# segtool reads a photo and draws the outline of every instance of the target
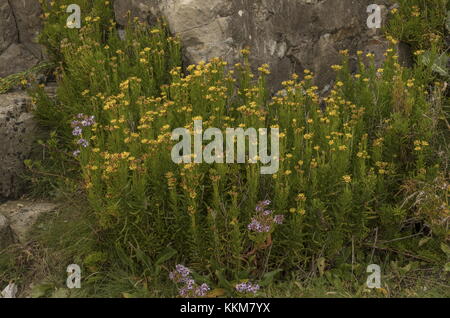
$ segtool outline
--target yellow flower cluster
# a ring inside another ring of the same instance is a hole
[[[415,140],[414,142],[414,146],[415,146],[414,150],[420,152],[418,151],[422,151],[424,147],[428,147],[429,145],[430,144],[426,141]]]

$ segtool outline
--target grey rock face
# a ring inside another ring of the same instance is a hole
[[[127,24],[129,18],[137,17],[143,22],[152,22],[160,12],[159,10],[160,0],[119,0],[114,2],[115,18],[117,23],[123,26]]]
[[[27,236],[31,228],[42,214],[52,212],[58,207],[55,204],[46,202],[37,202],[21,200],[22,201],[10,201],[1,205],[0,206],[0,215],[2,215],[8,219],[9,225],[11,232],[18,242],[22,243],[26,242]]]
[[[42,52],[41,48],[36,42],[36,38],[41,28],[41,22],[39,17],[41,13],[40,5],[37,0],[0,0],[0,77],[2,77],[25,70],[37,64],[42,58]]]
[[[41,8],[39,2],[35,0],[16,0],[14,1],[10,0],[9,2],[12,8],[18,30],[19,36],[19,43],[22,43],[26,48],[30,52],[37,57],[41,57],[41,50],[40,46],[36,42],[36,40],[42,25],[40,17],[41,12]]]
[[[16,92],[7,94],[0,95],[0,198],[11,198],[19,196],[21,194],[23,183],[21,175],[24,171],[24,160],[28,158],[31,153],[33,144],[35,140],[37,132],[36,124],[30,111],[30,98],[23,92]]]
[[[251,61],[254,67],[267,62],[272,68],[271,82],[273,86],[285,79],[292,73],[302,73],[304,69],[310,69],[318,75],[317,84],[322,86],[333,80],[334,72],[329,68],[340,61],[339,50],[348,49],[353,56],[357,50],[379,53],[386,46],[380,39],[379,31],[368,29],[367,24],[368,15],[367,7],[374,2],[370,0],[197,0],[115,0],[116,17],[119,23],[126,23],[123,17],[127,15],[127,11],[145,21],[150,19],[155,15],[163,15],[167,20],[171,31],[181,37],[188,62],[194,63],[220,56],[230,63],[238,62],[240,50],[248,46],[252,49]],[[378,1],[378,5],[387,5],[387,1]],[[386,20],[384,11],[383,23]]]
[[[251,61],[255,68],[264,63],[269,63],[272,70],[270,82],[274,85],[285,79],[293,72],[301,73],[305,69],[310,69],[318,75],[317,84],[323,86],[333,80],[334,74],[329,66],[339,62],[339,50],[348,48],[353,55],[356,50],[380,52],[384,46],[380,32],[369,30],[366,23],[368,18],[367,7],[374,2],[370,0],[114,0],[114,8],[117,22],[121,25],[125,25],[129,17],[137,17],[142,21],[153,22],[160,14],[167,19],[171,31],[181,37],[187,62],[194,63],[220,56],[232,64],[239,60],[240,50],[248,46],[252,49]],[[39,17],[41,13],[38,0],[0,0],[0,77],[27,69],[40,61],[42,57],[41,48],[34,42],[41,25]],[[377,1],[386,8],[389,0]],[[383,23],[387,19],[384,10]]]
[[[14,243],[14,238],[13,233],[10,227],[10,225],[8,220],[4,215],[0,214],[0,250],[1,250],[5,248],[9,245],[13,243]]]
[[[12,43],[18,41],[18,32],[14,16],[12,9],[9,5],[8,1],[4,0],[1,0],[0,3],[0,51],[1,52],[8,48]]]
[[[23,44],[17,43],[12,43],[0,56],[0,77],[4,77],[9,75],[23,71],[36,65],[39,63],[40,59],[33,55]]]

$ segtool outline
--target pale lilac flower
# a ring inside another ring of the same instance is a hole
[[[256,207],[256,211],[259,212],[265,211],[263,210],[272,203],[271,202],[270,200],[265,200],[260,202],[259,202]]]
[[[195,282],[193,279],[188,279],[186,282],[186,287],[188,290],[192,290],[194,288]]]
[[[258,203],[256,207],[257,215],[252,219],[250,224],[247,225],[248,230],[255,232],[262,233],[269,233],[273,228],[274,224],[283,224],[284,220],[284,215],[277,215],[272,218],[273,211],[267,207],[271,204],[271,200],[266,200]]]
[[[245,293],[248,289],[248,284],[246,283],[239,283],[241,284],[237,284],[235,287],[236,290],[241,293]]]
[[[180,264],[179,264],[177,265],[176,266],[176,270],[182,277],[186,277],[190,275],[191,272],[190,269]]]
[[[255,285],[251,285],[248,289],[248,292],[255,294],[259,291],[260,287],[258,284],[253,284]]]
[[[76,157],[80,155],[81,151],[80,150],[76,150],[73,152],[73,156]]]
[[[195,292],[196,296],[201,297],[207,296],[206,295],[206,293],[210,290],[209,286],[205,283],[203,284],[196,289]]]
[[[256,220],[257,219],[252,219],[252,222],[248,225],[248,229],[255,232],[261,232],[262,228],[262,227],[261,223]]]
[[[253,284],[249,282],[247,283],[241,283],[236,285],[235,288],[239,293],[251,293],[255,294],[259,291],[260,287],[258,284]]]
[[[95,117],[93,116],[89,116],[91,117],[88,117],[81,121],[81,125],[85,127],[91,126],[95,124]]]
[[[277,215],[274,217],[274,221],[275,223],[280,225],[283,224],[285,216],[284,218],[284,215]]]
[[[73,129],[72,134],[74,136],[81,136],[82,133],[82,129],[79,127],[77,126]]]
[[[81,113],[76,116],[77,120],[72,121],[72,127],[77,126],[82,125],[80,126],[86,127],[91,126],[95,124],[95,116],[89,116]]]
[[[251,231],[262,233],[267,232],[265,233],[270,232],[270,226],[268,225],[262,225],[258,220],[254,219],[252,219],[252,222],[248,225],[248,229]]]
[[[187,288],[182,288],[180,289],[179,290],[179,295],[183,297],[186,297],[188,292]]]
[[[80,145],[85,148],[89,146],[89,142],[86,140],[82,138],[83,139],[78,140],[77,144]]]
[[[206,296],[206,293],[210,290],[209,286],[205,283],[199,286],[196,283],[194,279],[190,276],[191,272],[190,269],[178,263],[175,270],[169,273],[169,277],[173,282],[178,283],[182,283],[184,284],[182,288],[179,288],[179,295],[183,297],[202,297]]]
[[[189,283],[190,280],[195,283],[191,278],[190,276],[189,276],[191,272],[190,271],[188,268],[180,264],[179,263],[176,267],[175,271],[169,273],[169,278],[176,283]]]

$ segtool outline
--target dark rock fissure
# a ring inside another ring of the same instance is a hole
[[[11,1],[10,0],[6,0],[8,4],[11,9],[11,12],[13,16],[14,21],[17,32],[17,43],[21,43],[21,39],[19,26],[18,24],[16,15],[14,11],[14,7],[11,5]]]

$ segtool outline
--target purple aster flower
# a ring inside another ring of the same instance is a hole
[[[257,204],[256,209],[257,212],[261,212],[264,211],[265,208],[271,204],[271,201],[269,200],[264,200],[266,201],[262,201]]]
[[[79,127],[77,126],[73,129],[72,134],[74,136],[81,136],[82,133],[82,129]]]
[[[186,287],[188,290],[192,290],[194,288],[195,282],[193,279],[188,279],[186,282]]]
[[[91,117],[88,117],[81,121],[81,125],[85,127],[91,126],[95,124],[95,117],[93,116],[89,116]]]
[[[76,150],[73,152],[73,156],[76,157],[80,155],[81,151],[80,150]]]
[[[195,292],[196,296],[201,297],[207,296],[206,295],[206,293],[210,290],[209,286],[205,283],[203,284],[196,289]]]
[[[169,273],[169,278],[176,283],[184,283],[183,287],[178,290],[180,296],[185,297],[204,297],[210,289],[208,285],[205,283],[201,285],[197,285],[194,279],[190,275],[192,271],[188,268],[180,264],[178,264],[173,272]]]
[[[251,293],[256,294],[260,287],[258,284],[254,284],[254,285],[249,282],[247,283],[241,283],[236,285],[235,288],[239,293]]]
[[[78,140],[77,144],[80,145],[85,148],[89,146],[89,142],[86,140],[82,138],[83,139]]]
[[[274,220],[275,223],[280,225],[283,224],[285,216],[284,218],[284,215],[276,215],[273,220]]]
[[[180,264],[179,264],[177,265],[176,266],[176,270],[182,277],[186,277],[190,275],[191,272],[190,269]]]
[[[186,288],[183,288],[179,289],[179,294],[180,296],[185,297],[187,296],[188,290]]]
[[[240,283],[235,286],[235,288],[238,292],[243,293],[247,292],[248,288],[249,287],[247,283]]]
[[[252,222],[248,225],[248,229],[252,231],[259,232],[261,232],[262,226],[260,222],[255,219],[252,219]]]
[[[260,287],[258,284],[251,285],[250,283],[251,286],[248,288],[248,292],[255,294],[259,291]]]
[[[268,216],[272,214],[273,211],[269,210],[265,210],[263,213],[264,216]]]

